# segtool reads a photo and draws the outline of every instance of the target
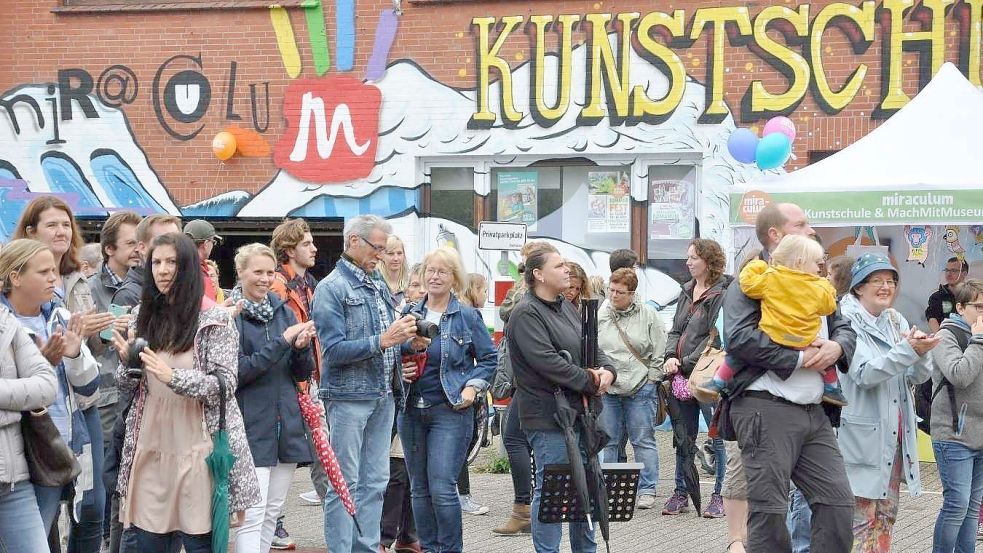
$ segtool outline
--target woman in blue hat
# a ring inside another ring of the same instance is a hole
[[[842,412],[838,440],[856,502],[853,525],[855,553],[880,553],[890,551],[892,529],[897,516],[900,484],[904,479],[913,497],[921,493],[916,435],[916,416],[910,386],[929,380],[933,366],[928,352],[939,343],[939,339],[910,326],[903,316],[892,307],[898,292],[898,273],[886,256],[879,253],[867,253],[856,259],[851,272],[850,292],[841,302],[842,314],[849,319],[857,335],[856,350],[848,372],[840,380],[849,404]]]

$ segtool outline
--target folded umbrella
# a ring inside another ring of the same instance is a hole
[[[299,405],[302,416],[309,429],[315,448],[317,457],[334,489],[346,509],[353,519],[357,530],[361,535],[361,530],[358,523],[354,501],[340,468],[337,458],[332,448],[326,431],[321,424],[323,410],[322,406],[314,402],[312,398],[304,391],[298,389],[297,396]]]
[[[220,393],[220,414],[218,430],[212,435],[213,451],[205,458],[213,479],[213,490],[211,515],[212,519],[212,525],[211,544],[213,553],[225,553],[228,549],[230,516],[229,509],[229,476],[236,459],[231,450],[226,424],[226,383],[219,373],[214,373],[218,381]]]
[[[606,483],[599,458],[599,454],[611,439],[599,423],[597,414],[592,410],[590,399],[585,395],[581,395],[585,413],[581,414],[582,430],[582,441],[587,458],[586,476],[589,494],[593,501],[592,513],[596,519],[607,550],[610,551],[610,517]],[[598,315],[599,301],[595,299],[583,301],[582,312],[582,358],[585,369],[597,367],[598,337]]]

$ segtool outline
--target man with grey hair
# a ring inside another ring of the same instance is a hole
[[[395,395],[406,397],[400,370],[401,347],[414,337],[416,329],[415,319],[409,315],[396,319],[396,307],[386,285],[372,277],[392,230],[389,223],[375,215],[363,215],[348,220],[344,230],[344,252],[333,271],[316,286],[310,316],[315,323],[321,347],[321,397],[325,404],[331,444],[338,458],[342,474],[353,490],[361,534],[356,536],[354,524],[334,490],[329,488],[325,501],[325,540],[330,541],[332,553],[378,553],[380,544],[380,526],[384,493],[389,479],[388,454],[395,411]],[[424,339],[418,337],[412,345],[426,347]]]
[[[98,273],[101,268],[103,259],[100,243],[87,243],[79,251],[79,259],[81,263],[80,271],[87,279]]]

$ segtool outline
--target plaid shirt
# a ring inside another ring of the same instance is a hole
[[[375,280],[361,268],[343,256],[341,260],[357,278],[372,290],[378,311],[382,329],[387,329],[394,321],[394,313],[383,297],[379,282]],[[384,359],[385,377],[387,391],[391,391],[393,374],[399,356],[398,345],[388,348],[382,349]]]
[[[114,271],[109,267],[107,263],[103,263],[102,268],[103,272],[107,274],[110,279],[112,283],[113,287],[118,288],[122,284],[123,280],[116,275]]]

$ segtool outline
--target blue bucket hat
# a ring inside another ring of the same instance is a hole
[[[890,271],[894,274],[894,278],[898,279],[898,273],[895,267],[891,263],[889,259],[886,255],[879,253],[865,253],[856,260],[851,270],[852,276],[850,286],[851,290],[859,285],[869,276],[873,273],[878,271],[885,270]]]

